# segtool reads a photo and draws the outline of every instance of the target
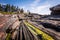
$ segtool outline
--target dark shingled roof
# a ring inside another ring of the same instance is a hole
[[[50,8],[51,11],[59,11],[60,9],[60,4],[58,5],[57,5],[53,7]]]

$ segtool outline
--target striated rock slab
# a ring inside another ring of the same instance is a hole
[[[0,16],[0,40],[5,40],[7,36],[8,31],[9,32],[13,32],[11,33],[15,32],[15,31],[19,26],[20,23],[18,19],[17,15],[13,15],[7,16],[3,15],[5,16]]]

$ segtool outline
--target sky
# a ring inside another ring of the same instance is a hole
[[[3,4],[8,4],[18,6],[19,8],[23,8],[25,11],[29,10],[30,12],[40,14],[45,15],[49,15],[51,11],[50,12],[49,8],[54,6],[60,4],[60,0],[0,0],[0,3]]]

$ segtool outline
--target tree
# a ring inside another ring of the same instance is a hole
[[[30,14],[32,13],[28,10],[26,11]]]
[[[0,11],[2,11],[2,7],[0,3]]]
[[[16,9],[18,10],[18,8],[19,10],[18,5]]]
[[[17,7],[12,5],[12,7],[10,4],[2,5],[0,3],[0,11],[11,12],[15,12],[20,11],[18,7],[17,5]],[[22,10],[21,12],[23,12]]]
[[[13,13],[16,9],[16,7],[12,5],[11,8],[11,9]]]
[[[22,13],[24,12],[23,8],[19,11]]]
[[[5,10],[5,12],[8,12],[9,8],[9,5],[7,3]]]
[[[11,12],[11,7],[9,3],[8,7],[8,11]]]
[[[13,12],[14,6],[12,4],[11,8],[12,13]]]

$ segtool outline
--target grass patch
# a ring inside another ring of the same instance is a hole
[[[16,14],[16,12],[6,12],[0,11],[1,14]]]

